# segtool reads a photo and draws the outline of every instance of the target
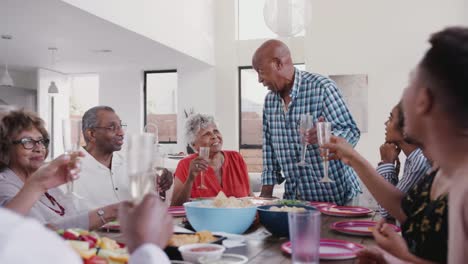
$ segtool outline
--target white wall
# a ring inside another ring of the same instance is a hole
[[[125,69],[121,70],[99,72],[99,105],[103,105],[112,106],[123,122],[127,124],[127,132],[132,133],[137,133],[143,131],[143,71],[138,69]]]
[[[306,65],[308,70],[325,74],[342,74],[367,73],[369,78],[368,101],[369,132],[362,135],[357,148],[364,156],[375,165],[380,159],[378,148],[384,141],[384,123],[393,106],[398,102],[407,83],[409,73],[419,61],[428,46],[427,41],[431,33],[439,30],[448,25],[460,24],[468,14],[463,0],[440,1],[435,0],[391,1],[360,0],[350,1],[328,0],[313,0],[305,40],[305,53]]]
[[[99,1],[89,0],[62,0],[64,1],[97,16],[156,41],[162,44],[175,49],[206,63],[213,64],[214,60],[213,47],[213,0],[174,0],[170,1],[160,0],[137,0],[133,1],[119,0],[103,0]]]
[[[215,84],[215,71],[213,67],[205,66],[198,64],[188,64],[178,69],[178,83],[179,87],[178,94],[178,121],[177,125],[178,143],[176,147],[172,149],[172,152],[177,152],[181,151],[186,152],[185,127],[186,119],[184,115],[184,109],[188,110],[188,109],[193,108],[195,113],[200,113],[212,115],[215,115],[215,102],[216,98],[215,95],[216,91]]]
[[[227,1],[216,1],[214,14],[215,18],[215,58],[216,90],[214,104],[215,105],[216,117],[223,135],[223,144],[225,149],[238,149],[238,143],[239,133],[238,129],[239,125],[238,104],[239,100],[237,84],[237,45],[235,39],[236,18],[234,10],[236,9],[235,0]]]

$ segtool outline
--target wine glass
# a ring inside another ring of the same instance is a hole
[[[70,161],[69,166],[75,163],[78,158],[79,154],[81,138],[82,133],[81,126],[82,122],[78,119],[62,119],[62,133],[63,145],[65,153],[70,156]],[[74,183],[73,179],[68,181],[66,185],[67,192],[66,194],[70,196],[74,196],[80,198],[74,191]]]
[[[317,135],[319,147],[325,144],[330,142],[331,134],[331,123],[329,122],[318,122],[317,125]],[[321,182],[335,182],[329,178],[328,175],[329,159],[328,161],[329,151],[328,149],[321,149],[321,155],[323,160],[324,176],[320,181]]]
[[[209,160],[210,148],[211,147],[200,147],[199,150],[199,156],[207,161]],[[198,187],[198,189],[207,189],[207,188],[204,183],[205,172],[203,171],[201,171],[200,175],[201,179],[200,184]]]
[[[296,164],[299,166],[309,166],[311,165],[307,163],[305,159],[307,148],[307,144],[306,137],[307,131],[311,129],[313,126],[312,116],[308,114],[301,114],[300,118],[299,131],[301,139],[302,147],[302,151],[301,160]]]
[[[134,202],[140,202],[145,195],[156,190],[155,185],[156,180],[154,171],[152,171],[154,159],[154,142],[155,138],[153,134],[147,133],[143,133],[141,134],[130,134],[127,138],[127,145],[125,149],[126,153],[126,162],[127,172],[130,182],[130,193]]]

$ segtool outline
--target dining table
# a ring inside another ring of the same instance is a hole
[[[257,223],[250,228],[243,235],[245,239],[244,245],[240,246],[232,247],[226,249],[225,253],[238,254],[248,257],[248,263],[254,264],[287,263],[292,263],[291,255],[282,251],[281,246],[288,241],[288,237],[276,237],[270,234],[264,227]],[[331,229],[330,225],[336,222],[342,221],[365,220],[375,221],[381,218],[378,213],[373,212],[365,217],[340,217],[321,214],[321,239],[329,239],[342,240],[367,246],[376,244],[375,240],[370,236],[358,236],[339,233]],[[106,236],[120,242],[124,243],[121,233],[115,232],[97,231],[102,236]],[[332,260],[320,260],[321,263],[345,264],[352,263],[357,263],[357,259]],[[174,217],[174,225],[181,226],[186,219],[182,216]]]

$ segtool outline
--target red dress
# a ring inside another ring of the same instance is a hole
[[[201,179],[200,174],[196,175],[191,191],[191,198],[206,197],[214,197],[222,190],[227,196],[242,197],[248,196],[250,192],[250,186],[248,173],[246,164],[239,152],[233,151],[221,151],[224,155],[224,163],[222,166],[222,186],[220,185],[213,168],[209,167],[204,176],[204,184],[208,189],[197,189],[200,185]],[[198,154],[193,154],[179,161],[178,165],[175,172],[175,176],[184,184],[187,179],[190,162],[198,156]]]

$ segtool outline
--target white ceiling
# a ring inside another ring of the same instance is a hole
[[[193,62],[192,58],[152,40],[120,27],[58,0],[0,0],[0,34],[12,35],[13,39],[9,41],[0,39],[0,63],[4,63],[6,59],[13,68],[24,70],[31,70],[39,67],[52,69],[65,73],[81,73],[98,72],[121,68],[134,68],[147,70],[168,69],[175,68],[187,60]],[[55,66],[52,66],[52,56],[47,47],[57,47]],[[110,49],[112,53],[99,53],[95,50]]]

